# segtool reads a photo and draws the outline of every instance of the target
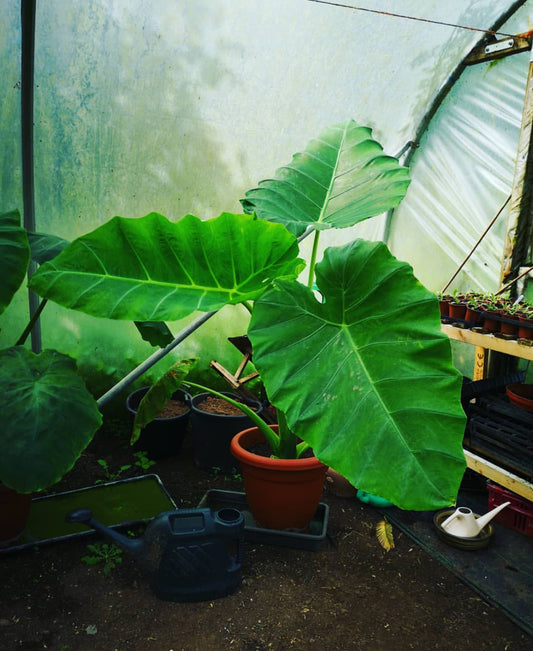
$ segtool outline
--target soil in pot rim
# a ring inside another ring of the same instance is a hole
[[[231,416],[244,416],[245,414],[238,408],[223,399],[213,396],[208,396],[203,400],[194,406],[198,409],[207,413]],[[253,411],[257,411],[257,405],[252,403],[253,404],[247,404]]]
[[[190,408],[188,404],[183,401],[174,399],[170,399],[165,407],[158,413],[157,418],[173,418],[184,414],[188,412]]]

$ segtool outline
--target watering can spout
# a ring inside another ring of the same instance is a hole
[[[502,509],[510,505],[512,503],[508,501],[508,502],[503,503],[495,508],[484,515],[479,517],[477,520],[479,526],[479,530],[483,529]]]
[[[139,556],[144,549],[144,543],[142,538],[135,539],[129,538],[123,535],[94,519],[90,509],[78,509],[67,514],[66,518],[67,522],[84,524],[103,534],[125,551],[135,556]]]
[[[441,525],[444,530],[453,535],[465,538],[473,538],[479,535],[483,528],[504,508],[511,504],[509,502],[505,502],[484,515],[476,517],[472,511],[466,507],[458,507]]]

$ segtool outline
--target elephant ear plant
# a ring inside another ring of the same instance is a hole
[[[0,457],[0,483],[20,493],[30,493],[44,489],[57,482],[74,464],[101,424],[101,417],[95,401],[78,374],[74,360],[54,350],[46,350],[39,354],[32,353],[22,345],[31,328],[26,329],[15,345],[0,351],[0,412],[2,416],[0,435],[2,450]],[[0,214],[0,275],[2,282],[0,289],[0,315],[6,310],[19,286],[23,283],[30,258],[30,240],[33,259],[43,262],[53,256],[66,244],[58,238],[28,234],[21,226],[18,210]]]
[[[454,504],[465,466],[462,444],[465,419],[460,403],[461,376],[452,366],[450,342],[441,332],[437,297],[421,285],[408,265],[395,259],[384,244],[359,239],[326,250],[320,263],[316,261],[321,230],[349,227],[397,206],[409,185],[408,171],[384,153],[368,129],[350,120],[328,128],[268,180],[246,194],[242,204],[247,215],[224,214],[206,222],[189,215],[174,224],[156,213],[139,219],[116,218],[68,246],[58,257],[41,267],[30,283],[37,293],[75,309],[110,318],[159,321],[182,318],[196,311],[213,311],[227,305],[243,304],[252,311],[248,333],[253,345],[253,359],[270,399],[280,413],[280,443],[273,452],[287,456],[297,456],[307,444],[319,459],[345,476],[357,488],[387,499],[404,509],[432,510]],[[308,231],[315,234],[306,285],[298,281],[301,269],[296,237]],[[298,448],[289,442],[296,437],[306,443]]]

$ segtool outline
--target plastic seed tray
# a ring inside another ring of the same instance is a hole
[[[70,511],[81,508],[91,508],[94,518],[113,528],[133,526],[148,521],[162,512],[176,509],[176,505],[164,487],[158,475],[150,474],[101,484],[77,490],[37,497],[33,499],[27,528],[17,542],[0,550],[1,554],[12,552],[45,544],[95,534],[94,530],[88,529],[84,525],[66,522],[65,517]]]

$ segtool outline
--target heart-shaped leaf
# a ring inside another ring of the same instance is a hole
[[[27,232],[31,250],[31,259],[40,264],[42,264],[52,259],[64,250],[69,243],[69,241],[53,235],[33,232]]]
[[[0,215],[0,279],[0,315],[11,301],[15,293],[22,283],[24,279],[28,265],[30,254],[28,240],[25,229],[21,227],[20,213],[15,210]]]
[[[215,219],[203,221],[190,214],[175,224],[156,212],[139,219],[114,218],[94,231],[76,240],[54,259],[42,265],[32,277],[30,285],[37,293],[64,306],[102,317],[140,321],[178,320],[196,311],[215,311],[226,305],[255,299],[274,278],[281,276],[296,277],[303,265],[298,256],[297,240],[282,226],[261,221],[252,216],[224,213]]]
[[[318,302],[312,292],[296,281],[278,281],[255,303],[249,334],[253,345],[254,363],[263,380],[271,402],[285,413],[289,425],[295,434],[310,444],[317,456],[344,476],[357,488],[389,500],[401,508],[424,510],[438,509],[454,503],[465,466],[462,444],[465,420],[460,404],[461,376],[453,367],[449,339],[441,333],[437,298],[416,280],[410,266],[395,259],[384,244],[357,240],[343,247],[327,249],[323,261],[317,265],[317,283],[324,302]]]
[[[0,469],[0,482],[21,493],[28,493],[44,489],[54,484],[71,468],[92,439],[102,420],[97,404],[77,372],[74,360],[67,356],[52,350],[47,350],[38,355],[18,346],[0,351],[0,411],[2,418]]]
[[[289,164],[277,170],[274,178],[260,182],[258,187],[247,192],[242,203],[245,212],[254,212],[262,219],[282,223],[297,236],[301,235],[309,226],[317,230],[328,228],[345,228],[382,213],[397,206],[405,195],[410,182],[407,169],[400,166],[395,158],[384,154],[381,145],[373,139],[371,129],[357,124],[352,120],[326,128],[317,139],[311,141],[303,152],[295,155]]]

